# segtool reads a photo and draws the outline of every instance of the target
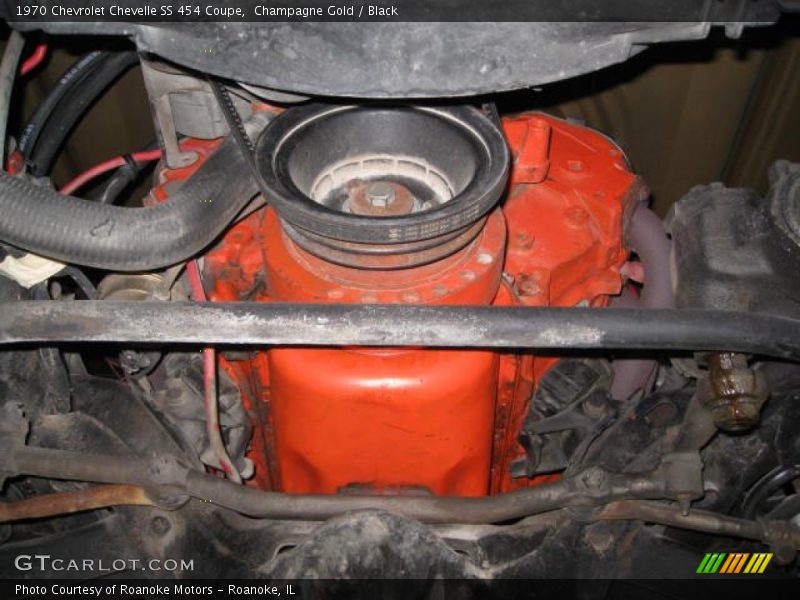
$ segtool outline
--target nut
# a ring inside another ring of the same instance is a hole
[[[395,193],[394,189],[389,183],[380,181],[369,184],[365,191],[368,202],[375,207],[387,207],[395,200]]]

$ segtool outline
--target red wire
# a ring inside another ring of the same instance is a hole
[[[199,268],[197,261],[193,259],[188,262],[186,267],[193,296],[194,296],[195,301],[202,302],[207,302],[207,297],[205,293]]]
[[[47,55],[48,53],[48,46],[45,44],[38,44],[33,52],[20,66],[19,73],[21,76],[25,76],[41,64]]]
[[[125,165],[126,161],[122,155],[105,161],[93,167],[82,173],[60,188],[60,193],[65,194],[71,194],[91,180],[107,172]],[[137,162],[145,162],[159,159],[162,155],[162,150],[152,150],[133,153],[130,157]]]
[[[204,394],[204,402],[207,431],[212,449],[222,469],[228,478],[237,483],[241,483],[241,477],[232,462],[224,446],[220,429],[217,396],[216,365],[216,353],[214,347],[208,347],[203,350]],[[61,188],[60,192],[64,194],[70,194],[91,180],[102,174],[125,165],[127,160],[123,157],[119,156],[96,165],[73,179]],[[203,302],[208,301],[204,290],[200,273],[196,260],[189,260],[186,265],[187,272],[193,295],[196,301]],[[130,156],[135,162],[142,162],[159,159],[162,155],[162,150],[136,152]]]
[[[216,355],[214,347],[206,347],[203,352],[204,356],[203,370],[204,378],[205,413],[207,430],[211,447],[222,469],[228,478],[237,483],[241,483],[241,477],[232,462],[226,450],[221,436],[217,398],[216,363]],[[187,262],[186,267],[189,280],[195,300],[201,302],[206,302],[207,298],[203,286],[197,261],[193,259]]]

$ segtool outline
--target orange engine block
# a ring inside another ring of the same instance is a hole
[[[520,353],[471,350],[334,348],[280,348],[244,355],[226,355],[220,363],[238,385],[255,430],[249,453],[257,472],[250,485],[289,492],[346,493],[429,493],[474,496],[500,492],[537,482],[511,479],[510,462],[524,453],[516,438],[537,379],[556,359]],[[284,234],[275,212],[266,207],[236,224],[204,258],[203,273],[212,301],[238,300],[318,302],[601,306],[621,290],[627,253],[623,245],[624,223],[642,190],[619,148],[599,133],[540,113],[505,119],[503,125],[513,160],[508,190],[475,239],[459,252],[431,264],[388,272],[338,266],[306,253]],[[184,178],[192,169],[162,173],[162,182]]]

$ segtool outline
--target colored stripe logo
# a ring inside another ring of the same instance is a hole
[[[697,574],[760,574],[764,572],[767,566],[773,557],[773,553],[706,553],[696,571]]]

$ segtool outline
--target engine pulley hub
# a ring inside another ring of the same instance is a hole
[[[487,213],[493,208],[505,187],[510,156],[500,129],[480,111],[471,107],[330,106],[317,104],[287,111],[270,123],[257,142],[256,157],[263,186],[269,191],[270,200],[291,239],[308,252],[340,265],[377,269],[405,268],[433,262],[456,252],[475,238]]]

